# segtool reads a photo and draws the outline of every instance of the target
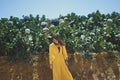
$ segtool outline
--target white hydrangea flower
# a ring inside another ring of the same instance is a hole
[[[48,36],[48,38],[52,38],[52,36]]]
[[[40,33],[39,32],[39,36],[42,36],[44,34]]]
[[[107,37],[110,37],[110,34],[106,34]]]
[[[82,22],[84,26],[86,23],[86,22]]]
[[[82,45],[79,45],[79,47],[82,47]]]
[[[31,42],[31,46],[34,46],[33,42]]]
[[[95,35],[95,33],[94,32],[90,32],[90,35]]]
[[[41,22],[41,26],[46,27],[48,26],[47,22]]]
[[[27,48],[27,51],[30,51],[30,48]]]
[[[87,40],[90,40],[91,38],[92,37],[88,37]]]
[[[81,31],[84,33],[85,31],[86,30]]]
[[[113,20],[111,19],[107,19],[108,22],[113,22]]]
[[[106,49],[106,47],[103,47],[103,49]]]
[[[72,36],[74,36],[73,32],[71,35]]]
[[[74,43],[74,41],[71,42]]]
[[[106,42],[106,40],[103,41]]]
[[[40,24],[37,24],[37,26],[40,26]]]
[[[8,23],[13,25],[13,21],[9,21]]]
[[[15,41],[18,39],[14,38],[12,39]]]
[[[38,46],[41,48],[42,48],[42,45]]]
[[[115,37],[120,37],[120,34],[116,34],[118,35],[115,35]]]
[[[95,44],[97,41],[94,41]]]
[[[107,32],[104,32],[105,35]]]
[[[32,41],[33,40],[31,34],[29,37],[29,41]]]
[[[65,20],[61,19],[59,20],[60,24],[63,23],[65,22],[63,21]]]
[[[25,33],[28,34],[30,34],[30,29],[26,28],[28,29],[25,29]]]
[[[104,19],[105,22],[107,19]]]
[[[91,53],[91,55],[95,57],[97,54],[95,53]]]
[[[46,24],[46,22],[41,22],[41,26],[42,25]]]
[[[103,26],[107,26],[107,25],[104,21]]]
[[[45,28],[43,28],[44,33],[45,32],[49,30],[46,26]]]
[[[89,20],[92,21],[93,19],[93,17],[90,17]]]
[[[100,29],[97,29],[97,32],[100,32]]]
[[[106,28],[108,27],[104,27],[104,30],[108,29]]]
[[[19,24],[19,22],[16,23]]]
[[[12,32],[12,30],[8,30],[11,32]]]
[[[81,28],[82,29],[84,29],[83,25]]]
[[[85,37],[85,35],[81,35],[81,36],[82,41]]]
[[[53,28],[51,27],[56,27],[52,24],[50,27]]]
[[[26,26],[23,27],[26,28]]]
[[[67,20],[69,18],[65,17],[64,20]]]
[[[75,34],[76,35],[79,33],[76,31]]]

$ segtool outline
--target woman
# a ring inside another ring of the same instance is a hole
[[[64,45],[63,41],[61,41],[58,35],[54,35],[53,38],[53,44],[52,42],[49,46],[49,55],[50,69],[52,69],[53,75],[53,80],[73,80],[73,78],[67,67],[68,62],[67,64],[68,56],[66,51],[65,44]]]

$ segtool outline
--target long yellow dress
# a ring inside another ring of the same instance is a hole
[[[65,59],[68,57],[65,46],[60,46],[60,52],[59,50],[55,44],[53,43],[51,43],[49,47],[49,60],[50,64],[54,65],[53,66],[53,70],[52,68],[53,72],[53,80],[73,80],[73,78],[69,70],[68,69],[67,64],[66,66]]]

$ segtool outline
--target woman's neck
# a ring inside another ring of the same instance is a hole
[[[60,44],[58,43],[59,44],[53,43],[58,47],[60,47]]]

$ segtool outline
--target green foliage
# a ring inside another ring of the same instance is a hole
[[[3,55],[8,55],[12,60],[20,58],[24,59],[28,57],[31,54],[36,54],[48,51],[49,45],[52,41],[51,36],[56,33],[59,33],[62,38],[66,43],[67,48],[68,52],[73,53],[76,51],[92,52],[111,51],[120,51],[120,13],[114,12],[110,14],[104,15],[106,14],[102,14],[98,11],[97,11],[90,14],[87,15],[89,16],[79,16],[74,13],[68,14],[65,16],[61,16],[58,18],[59,22],[60,20],[59,25],[53,25],[51,22],[51,20],[46,18],[44,14],[40,19],[39,15],[38,15],[35,17],[31,16],[33,15],[31,14],[28,16],[23,16],[23,19],[20,19],[16,17],[11,16],[8,20],[8,18],[1,18],[0,21],[0,54]],[[47,22],[47,26],[43,27],[41,25],[42,22]]]

